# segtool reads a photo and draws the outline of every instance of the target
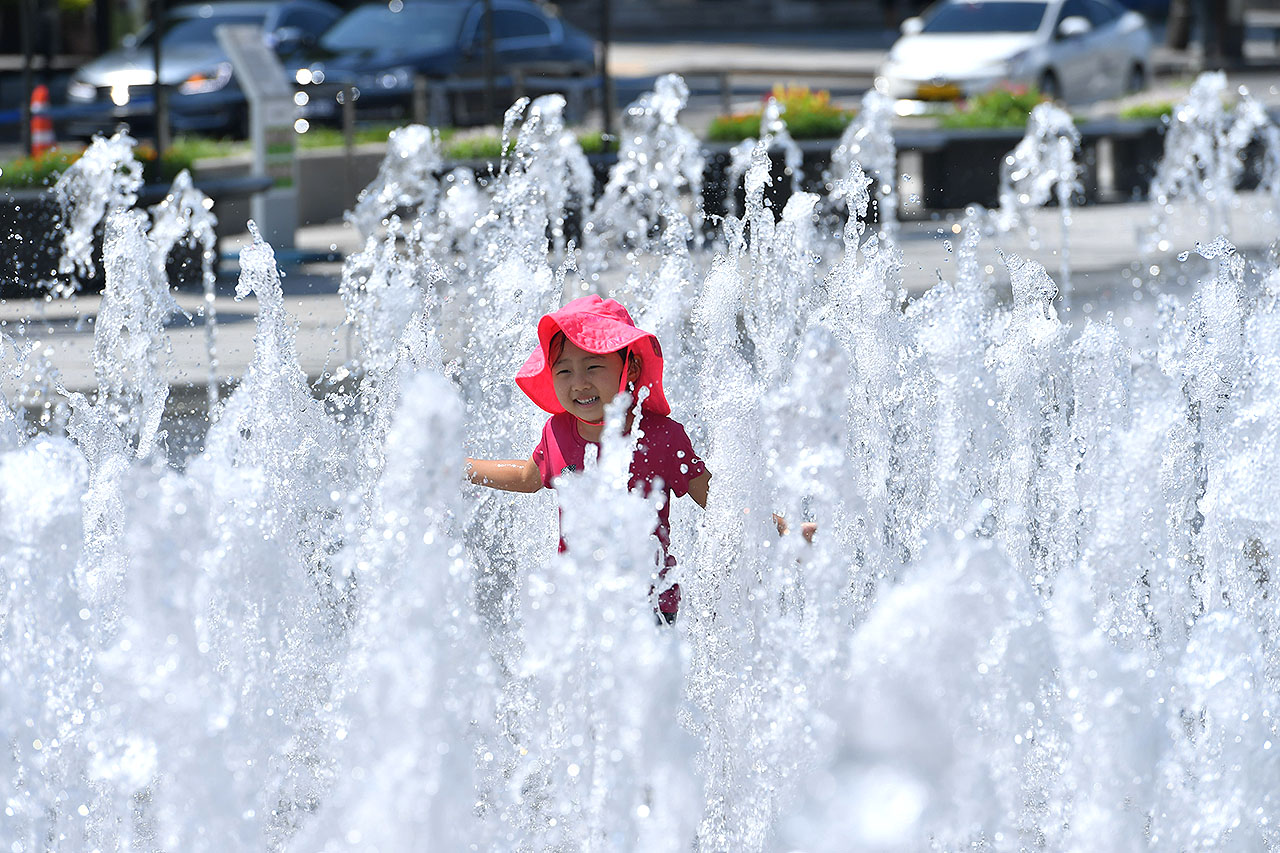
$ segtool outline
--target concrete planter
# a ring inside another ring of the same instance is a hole
[[[93,243],[94,270],[91,275],[75,277],[58,273],[58,265],[63,252],[64,225],[62,211],[50,191],[43,189],[23,189],[0,192],[0,230],[4,242],[0,257],[0,298],[30,298],[44,295],[46,291],[38,286],[41,281],[55,281],[67,287],[90,293],[101,291],[105,285],[104,272],[101,263],[105,225],[100,222],[94,230]],[[171,252],[165,263],[169,280],[178,289],[202,287],[202,271],[199,252],[179,243]],[[139,205],[145,206],[157,203],[167,191],[167,186],[147,185],[140,194]]]
[[[1160,120],[1127,120],[1116,119],[1091,123],[1088,127],[1110,144],[1110,175],[1109,198],[1119,201],[1142,199],[1147,197],[1151,181],[1164,152],[1164,137],[1168,124]]]
[[[958,209],[974,203],[989,207],[997,207],[1001,163],[1006,154],[1015,147],[1025,132],[1021,128],[910,131],[895,135],[899,152],[914,151],[919,152],[921,167],[918,182],[923,189],[921,200],[924,207],[930,209]]]
[[[35,285],[42,280],[61,280],[57,273],[62,241],[61,212],[51,193],[41,189],[8,190],[0,195],[0,232],[3,236],[4,248],[0,255],[0,298],[29,298],[43,293]],[[95,283],[98,290],[102,288],[100,269]],[[96,245],[101,246],[101,228],[96,236]]]
[[[1022,128],[948,130],[900,130],[894,134],[898,150],[917,159],[922,206],[926,209],[960,209],[974,202],[990,207],[997,205],[1001,161],[1023,136]],[[1162,122],[1124,122],[1113,120],[1081,125],[1082,203],[1144,194],[1162,151]],[[360,190],[375,178],[386,148],[379,143],[357,146],[349,162],[343,148],[300,152],[298,162],[299,221],[302,225],[337,221],[352,207]],[[704,147],[708,163],[704,178],[704,208],[709,218],[744,208],[742,185],[726,186],[731,143],[709,143]],[[827,192],[824,179],[837,139],[801,141],[804,191]],[[242,232],[249,213],[248,199],[218,200],[219,236]],[[779,151],[774,152],[773,182],[765,193],[771,207],[780,213],[792,191],[792,182]],[[251,165],[247,157],[199,162],[196,172],[204,179],[247,174]],[[588,155],[596,174],[597,192],[603,187],[616,154]],[[488,160],[446,162],[444,172],[462,165],[474,171],[482,182],[494,167]],[[1108,160],[1110,181],[1100,181],[1099,160]],[[874,200],[868,218],[879,220]]]
[[[298,221],[300,225],[317,224],[341,219],[344,212],[352,206],[359,191],[375,178],[386,148],[378,143],[357,146],[349,164],[344,149],[324,149],[299,152],[297,169]],[[218,237],[244,233],[246,221],[250,218],[250,205],[247,196],[217,200],[214,211],[218,218]],[[200,178],[221,179],[248,175],[252,167],[250,156],[243,156],[198,161],[195,168]]]

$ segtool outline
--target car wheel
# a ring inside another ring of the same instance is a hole
[[[1139,92],[1145,89],[1147,84],[1145,68],[1140,64],[1135,64],[1131,69],[1126,82],[1126,93],[1131,94]]]
[[[1041,95],[1053,101],[1059,101],[1062,97],[1061,87],[1057,77],[1052,71],[1046,71],[1040,78],[1037,84],[1037,88]]]

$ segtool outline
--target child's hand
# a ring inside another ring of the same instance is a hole
[[[812,543],[813,538],[817,530],[817,523],[802,523],[801,528],[801,533],[806,542]],[[776,525],[779,535],[787,535],[790,531],[785,519],[777,513],[773,513],[772,517]]]

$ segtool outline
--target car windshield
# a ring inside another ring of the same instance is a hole
[[[212,14],[208,16],[173,18],[168,20],[163,43],[166,47],[195,44],[216,44],[215,30],[218,26],[229,25],[252,25],[263,26],[265,19],[265,14]],[[151,44],[154,29],[147,27],[138,34],[136,41],[137,46],[147,46]]]
[[[1036,32],[1044,17],[1047,5],[1043,2],[954,2],[941,5],[925,22],[922,32],[936,34],[961,34],[994,32],[1021,33]]]
[[[411,49],[425,51],[453,46],[456,42],[467,7],[463,5],[424,3],[381,3],[357,8],[340,20],[322,36],[321,43],[327,50],[340,51],[386,49]],[[400,11],[391,11],[398,6]]]

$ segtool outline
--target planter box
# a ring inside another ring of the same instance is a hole
[[[297,166],[298,224],[307,225],[340,220],[344,212],[354,204],[356,193],[374,179],[384,155],[385,145],[356,145],[349,172],[344,149],[324,149],[299,152]],[[216,198],[214,212],[218,219],[217,234],[219,238],[244,233],[246,223],[251,216],[249,196]],[[248,154],[232,157],[198,161],[194,169],[200,181],[230,179],[249,175],[253,166]]]
[[[731,209],[741,215],[745,208],[745,186],[740,178],[731,188],[728,184],[728,170],[731,163],[730,151],[734,146],[729,143],[710,143],[705,148],[707,167],[704,173],[704,209],[710,231],[714,231],[716,218],[728,214]],[[800,190],[827,196],[832,188],[825,175],[830,169],[831,152],[840,144],[838,139],[797,141],[802,153]],[[774,149],[770,151],[771,165],[771,182],[765,191],[766,203],[779,216],[793,193],[792,175],[787,167],[782,150]],[[879,222],[879,215],[876,197],[873,192],[866,221]],[[733,208],[729,203],[732,198]]]
[[[1005,155],[1013,149],[1025,134],[1023,128],[936,130],[905,131],[895,135],[899,151],[910,150],[919,152],[922,172],[919,178],[923,206],[930,209],[960,209],[975,203],[990,208],[997,207],[1001,164]]]
[[[1119,201],[1127,201],[1147,198],[1151,181],[1164,152],[1164,140],[1167,124],[1159,120],[1128,120],[1114,119],[1086,125],[1110,143],[1111,179],[1107,197]]]
[[[31,298],[45,295],[46,291],[38,286],[40,281],[56,281],[70,287],[78,286],[81,292],[100,292],[105,284],[102,262],[104,223],[100,222],[94,229],[93,252],[95,267],[92,275],[77,277],[58,274],[57,269],[63,250],[64,231],[61,208],[50,191],[42,189],[9,190],[0,195],[0,230],[4,242],[0,257],[0,298]],[[174,247],[165,262],[168,279],[173,287],[181,289],[199,289],[204,285],[199,251],[181,244]],[[167,190],[167,186],[149,185],[140,193],[139,206],[157,203]]]
[[[35,285],[42,280],[66,279],[57,275],[58,262],[62,254],[61,210],[50,191],[39,189],[7,190],[0,197],[0,232],[3,236],[3,248],[0,252],[0,298],[31,298],[45,292]],[[89,284],[99,290],[102,286],[100,269],[95,281]],[[100,247],[102,238],[99,227],[94,242]]]

